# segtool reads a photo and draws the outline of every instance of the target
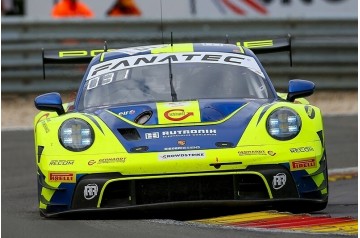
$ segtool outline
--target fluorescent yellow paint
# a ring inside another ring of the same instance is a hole
[[[105,53],[106,52],[103,52],[100,57],[100,62],[103,62],[104,61]]]
[[[92,50],[69,50],[59,51],[58,54],[59,58],[72,57],[82,57],[91,56],[93,57],[99,54],[104,52],[104,49],[96,49]],[[115,49],[108,49],[107,52],[115,51]]]
[[[243,42],[243,46],[250,49],[252,48],[256,48],[267,47],[273,46],[273,40],[264,40],[260,41],[253,41]]]
[[[320,139],[315,132],[323,129],[320,109],[313,107],[316,116],[310,120],[303,104],[297,104],[285,102],[270,105],[265,113],[263,113],[264,105],[259,109],[250,121],[241,139],[235,148],[224,148],[204,150],[205,158],[196,158],[160,161],[158,152],[147,152],[144,159],[144,153],[128,153],[107,125],[100,119],[93,115],[86,115],[74,112],[58,117],[56,112],[41,112],[35,117],[34,124],[36,148],[36,163],[43,174],[47,175],[49,171],[54,172],[75,172],[79,174],[85,174],[117,172],[125,176],[142,175],[136,179],[154,178],[151,174],[161,174],[162,179],[173,175],[168,174],[182,174],[177,176],[189,177],[189,173],[204,172],[214,175],[214,173],[222,174],[230,170],[245,170],[249,165],[287,163],[291,160],[298,160],[310,158],[316,158],[317,167],[306,169],[307,173],[313,173],[318,170],[320,160],[324,152]],[[65,120],[75,117],[83,119],[93,128],[95,136],[94,144],[88,149],[82,152],[72,152],[64,148],[58,141],[58,132],[61,125]],[[288,107],[296,111],[302,119],[302,129],[298,136],[288,141],[279,141],[271,137],[267,132],[265,124],[268,117],[272,111],[281,107]],[[246,104],[220,121],[203,123],[199,122],[189,122],[177,125],[179,129],[184,126],[193,126],[216,125],[228,120],[241,110],[250,104]],[[164,128],[173,127],[174,123],[159,125],[139,125],[107,110],[107,112],[131,126],[138,128]],[[124,158],[124,163],[97,164],[89,165],[89,161],[106,158]],[[74,160],[74,164],[69,166],[50,165],[51,160],[61,160]],[[298,147],[312,147],[313,151],[298,153],[291,153],[289,149]],[[241,162],[241,164],[224,165],[217,169],[209,165],[217,161],[221,163],[228,163]],[[191,106],[180,106],[187,113],[188,108],[195,108],[199,106],[197,101],[185,102]],[[45,147],[41,157],[41,163],[37,161],[38,152],[37,144]],[[316,184],[320,186],[325,177],[321,174],[313,177]],[[42,193],[50,200],[54,192],[43,189]],[[171,108],[160,103],[160,114]],[[244,151],[264,151],[256,155],[240,153]],[[269,185],[265,182],[270,197],[272,197]],[[50,186],[59,187],[58,183],[49,183]],[[266,181],[262,175],[254,173],[262,177]],[[200,112],[197,108],[198,117]],[[323,194],[327,192],[325,188]]]
[[[59,56],[60,58],[69,57],[78,57],[87,56],[88,54],[89,53],[85,50],[79,50],[75,51],[74,50],[70,51],[59,51]]]
[[[244,54],[245,53],[243,47],[239,44],[237,44],[238,47],[241,53]],[[239,43],[239,42],[238,41],[238,43]]]
[[[158,48],[152,49],[151,52],[153,54],[168,53],[185,52],[194,52],[193,44],[192,43],[189,43],[185,44],[174,44],[171,46],[170,44],[166,46]]]

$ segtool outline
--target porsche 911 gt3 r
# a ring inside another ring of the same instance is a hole
[[[197,43],[189,44],[156,45],[113,50],[44,51],[43,63],[89,63],[74,102],[64,104],[59,93],[50,93],[38,96],[35,100],[35,106],[41,111],[35,118],[34,125],[36,160],[38,171],[38,187],[39,207],[41,214],[48,217],[82,211],[120,211],[124,209],[168,206],[227,205],[237,207],[255,205],[265,205],[269,207],[285,207],[290,210],[310,211],[323,209],[327,206],[328,194],[327,172],[322,115],[318,108],[309,104],[303,97],[311,95],[315,87],[313,83],[305,80],[290,80],[287,94],[277,93],[262,65],[254,53],[265,53],[287,50],[290,46],[288,40],[275,39],[266,41],[231,44]]]

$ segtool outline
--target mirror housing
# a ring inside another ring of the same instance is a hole
[[[294,102],[296,98],[300,98],[305,97],[312,95],[315,90],[315,85],[314,83],[310,81],[297,79],[294,79],[289,81],[288,92],[286,101],[287,100],[291,102]]]
[[[41,95],[35,98],[34,102],[37,109],[43,111],[55,111],[59,115],[65,114],[65,111],[62,104],[62,100],[60,94],[56,92],[51,92],[53,93],[49,93]]]

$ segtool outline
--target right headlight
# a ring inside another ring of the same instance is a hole
[[[83,151],[89,148],[93,144],[94,140],[94,134],[93,130],[89,124],[85,121],[81,119],[69,119],[64,122],[61,126],[59,130],[59,139],[64,148],[76,152]]]
[[[300,131],[301,127],[301,120],[299,116],[296,112],[289,108],[279,108],[272,112],[269,116],[267,120],[267,125],[266,125],[269,135],[278,140],[288,140],[293,138],[297,136]]]

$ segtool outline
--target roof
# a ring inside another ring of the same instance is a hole
[[[169,53],[204,52],[212,52],[231,53],[244,54],[245,52],[244,47],[231,44],[207,43],[185,43],[181,44],[177,44],[169,45],[171,44],[159,45],[154,45],[134,47],[113,50],[109,49],[108,52],[104,52],[95,57],[91,63],[93,64],[117,58],[139,55],[152,54]]]

